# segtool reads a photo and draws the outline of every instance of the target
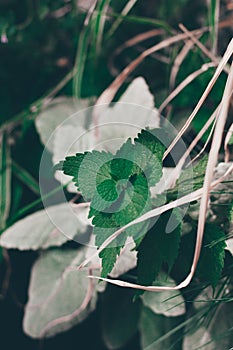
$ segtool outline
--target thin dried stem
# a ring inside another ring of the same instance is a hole
[[[180,29],[189,36],[189,37],[201,50],[211,61],[217,65],[220,63],[220,59],[218,58],[201,43],[192,33],[193,32],[188,31],[186,27],[182,24],[179,24]],[[224,67],[224,69],[223,69],[227,74],[229,73],[229,69],[228,67]]]
[[[172,92],[163,102],[158,109],[161,114],[164,109],[177,95],[187,86],[200,75],[204,73],[209,69],[215,66],[215,63],[210,62],[202,65],[201,68],[193,72],[182,81]]]
[[[203,187],[203,194],[201,198],[199,214],[198,226],[197,233],[197,237],[195,249],[193,261],[190,273],[184,281],[184,285],[188,285],[190,282],[195,272],[197,264],[199,259],[202,243],[204,232],[205,222],[209,199],[209,195],[211,188],[211,184],[213,177],[215,167],[217,163],[219,150],[221,145],[224,128],[227,119],[229,106],[233,87],[233,64],[232,64],[223,95],[221,108],[219,114],[216,124],[216,126],[213,137],[212,144],[210,151],[207,165],[205,175]]]
[[[217,80],[223,69],[227,63],[233,52],[233,39],[232,39],[229,44],[224,54],[217,67],[214,75],[208,84],[205,90],[193,111],[189,117],[185,124],[180,131],[171,144],[165,152],[164,155],[164,159],[169,154],[178,141],[186,131],[192,122],[211,90]]]
[[[197,160],[205,150],[210,141],[214,131],[216,123],[216,119],[215,119],[212,126],[211,130],[206,141],[204,145],[198,153],[190,162],[187,166],[189,166],[189,165]]]
[[[178,42],[187,38],[188,36],[185,32],[172,37],[168,38],[146,50],[142,53],[127,66],[123,70],[115,79],[110,85],[100,96],[97,101],[95,106],[109,104],[113,99],[118,90],[127,77],[145,58],[149,56],[153,53],[163,49]],[[209,29],[207,28],[197,30],[193,31],[193,35],[199,35],[203,33]],[[97,117],[97,108],[94,108],[93,115]]]
[[[220,103],[219,105],[200,131],[192,141],[188,148],[187,148],[185,152],[180,159],[174,170],[172,174],[170,175],[172,179],[171,182],[171,188],[174,187],[177,180],[179,176],[183,166],[184,165],[187,158],[195,147],[199,141],[214,121],[218,112],[220,109]],[[201,152],[187,165],[187,166],[192,162],[195,160],[200,156]],[[212,129],[208,137],[208,141],[212,134]]]
[[[175,85],[176,78],[181,65],[187,55],[194,45],[193,41],[189,40],[187,40],[185,44],[181,50],[178,55],[177,55],[172,68],[170,76],[170,81],[169,83],[170,91],[174,89]]]
[[[115,50],[109,60],[109,67],[111,74],[115,76],[119,73],[117,69],[116,69],[114,65],[114,61],[116,57],[117,56],[126,49],[131,47],[143,41],[145,41],[149,39],[150,38],[155,37],[164,33],[164,30],[162,29],[155,29],[141,33],[126,41]]]
[[[224,147],[225,152],[225,156],[224,160],[225,162],[229,162],[230,158],[230,153],[228,145],[231,138],[233,134],[233,123],[232,123],[229,129],[225,138]]]

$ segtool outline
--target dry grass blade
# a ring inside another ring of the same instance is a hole
[[[170,90],[173,90],[175,86],[175,83],[178,72],[183,61],[187,55],[194,45],[194,43],[190,40],[188,40],[183,47],[177,56],[174,62],[172,69],[171,68],[170,80],[169,84]]]
[[[184,33],[186,33],[193,42],[194,43],[195,43],[197,47],[199,47],[204,54],[214,63],[215,63],[217,66],[220,62],[219,58],[218,58],[201,43],[192,33],[193,32],[188,31],[186,27],[182,24],[179,25],[179,26]],[[223,71],[224,70],[228,75],[229,71],[228,67],[224,67]]]
[[[215,66],[215,63],[210,62],[210,63],[203,64],[201,68],[195,71],[185,78],[172,92],[163,102],[158,109],[160,113],[164,110],[164,109],[180,92],[194,80],[200,75],[204,73],[209,69]]]
[[[188,148],[187,149],[180,159],[174,170],[172,174],[170,175],[172,179],[171,182],[171,187],[175,186],[176,181],[178,178],[182,169],[183,165],[184,165],[187,158],[208,129],[211,125],[213,122],[213,124],[212,128],[208,136],[208,138],[204,146],[200,152],[186,165],[188,166],[198,158],[205,149],[211,138],[214,128],[215,123],[214,121],[218,112],[219,112],[221,104],[219,104],[219,105],[200,131],[192,141]]]
[[[216,127],[214,133],[206,170],[203,188],[203,193],[200,204],[199,216],[197,233],[197,237],[194,255],[193,261],[190,274],[187,277],[183,282],[183,285],[186,286],[189,284],[195,272],[197,264],[199,259],[203,237],[204,231],[207,208],[208,208],[209,195],[211,187],[211,182],[213,178],[214,169],[217,163],[219,150],[221,145],[224,129],[228,114],[228,110],[230,102],[233,86],[233,63],[228,77],[222,100],[222,104],[216,124]]]
[[[198,153],[190,162],[187,166],[196,161],[201,155],[205,150],[210,141],[214,131],[216,123],[216,119],[215,119],[210,132],[206,141],[204,145]]]
[[[141,33],[126,41],[115,50],[109,60],[109,63],[108,63],[110,71],[113,76],[115,76],[119,73],[115,67],[114,66],[114,61],[116,57],[117,56],[126,49],[131,47],[141,42],[149,39],[150,38],[155,37],[164,33],[164,30],[162,29],[155,29]]]
[[[133,70],[147,57],[155,52],[156,52],[176,43],[187,38],[188,36],[185,32],[172,37],[168,38],[146,50],[142,53],[127,66],[123,70],[115,79],[110,85],[100,96],[97,101],[95,106],[109,104],[113,99],[118,90],[122,84]],[[193,31],[193,35],[199,35],[203,33],[208,30],[208,28],[204,28]],[[95,119],[98,114],[97,109],[96,111],[95,107],[93,112]]]
[[[232,39],[229,44],[224,54],[217,67],[214,75],[208,84],[205,90],[193,111],[189,117],[185,124],[180,131],[171,144],[165,152],[164,154],[164,158],[169,154],[171,150],[182,136],[188,128],[192,122],[211,90],[222,71],[227,63],[233,52],[233,39]]]
[[[225,157],[224,161],[227,162],[229,162],[230,158],[230,153],[229,148],[228,146],[231,138],[233,134],[233,123],[232,123],[229,129],[225,138],[224,147],[225,153]]]
[[[121,16],[126,16],[131,10],[134,6],[136,4],[137,0],[129,0],[123,9],[121,13]],[[113,24],[111,28],[108,33],[108,37],[111,37],[115,32],[120,25],[123,20],[123,18],[122,17],[118,17]]]

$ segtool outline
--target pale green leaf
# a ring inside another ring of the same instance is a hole
[[[175,332],[169,335],[169,332],[173,330],[177,326],[178,326],[181,320],[180,317],[166,317],[162,315],[155,314],[153,311],[146,307],[143,307],[139,326],[140,332],[141,346],[142,350],[160,350],[169,349],[178,350],[182,350],[181,343],[180,331]]]
[[[154,107],[154,99],[145,80],[141,77],[136,77],[128,87],[117,103],[113,104],[113,106],[104,109],[101,105],[101,111],[98,118],[98,123],[101,127],[99,129],[99,143],[103,144],[105,150],[114,153],[129,137],[133,138],[137,136],[138,132],[142,129],[149,128],[158,128],[160,125],[160,116],[158,112]]]
[[[87,277],[89,273],[87,269],[78,270],[77,268],[84,258],[86,248],[81,248],[77,250],[66,250],[56,249],[43,253],[36,262],[32,269],[29,290],[29,299],[25,309],[25,313],[23,321],[23,328],[25,333],[33,338],[40,338],[49,337],[61,332],[65,331],[82,321],[95,309],[97,296],[96,289],[90,290],[90,281]]]
[[[53,100],[37,117],[35,123],[36,127],[41,139],[42,143],[47,147],[50,152],[54,153],[54,139],[55,135],[54,130],[58,127],[72,124],[73,128],[78,126],[84,128],[85,122],[85,115],[80,111],[88,107],[89,100],[81,100],[73,98],[67,97],[60,97]],[[77,113],[77,118],[69,118],[76,113]]]
[[[179,291],[166,291],[159,293],[145,292],[142,297],[143,304],[155,313],[170,317],[177,316],[181,315],[185,313],[185,302],[183,297]],[[176,285],[175,281],[163,274],[159,275],[159,281],[163,280],[163,285],[167,285],[174,286]],[[158,285],[158,281],[156,281],[156,285]]]
[[[226,248],[224,249],[228,250],[233,256],[233,238],[229,238],[231,239],[226,240]]]
[[[84,206],[77,206],[73,208],[67,203],[49,207],[45,210],[38,211],[20,220],[14,224],[3,233],[0,239],[0,245],[9,249],[29,250],[46,249],[52,246],[59,246],[70,240],[75,238],[75,236],[82,235],[86,232],[89,224],[90,224],[87,218],[89,208]]]

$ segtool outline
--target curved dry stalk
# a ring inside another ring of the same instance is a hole
[[[214,112],[207,121],[203,127],[193,140],[180,159],[173,172],[170,176],[172,178],[171,183],[171,187],[172,189],[175,185],[178,178],[187,158],[190,154],[198,142],[209,128],[213,122],[213,124],[212,128],[208,136],[208,138],[203,148],[187,165],[188,166],[196,160],[201,154],[205,149],[207,145],[210,140],[214,130],[215,122],[214,123],[216,116],[220,110],[221,102]]]
[[[169,84],[170,90],[173,90],[175,86],[175,83],[178,72],[183,61],[187,55],[194,45],[194,43],[190,40],[188,40],[182,48],[179,53],[176,57],[172,68],[171,71]]]
[[[188,166],[192,163],[196,161],[201,155],[205,150],[207,146],[210,141],[214,131],[216,123],[216,119],[215,119],[212,126],[211,130],[206,141],[204,145],[198,153],[187,165]]]
[[[186,87],[187,86],[200,75],[203,73],[205,73],[208,69],[213,67],[217,65],[216,64],[212,62],[204,64],[199,69],[193,72],[184,79],[168,96],[163,102],[158,109],[159,113],[163,113],[162,112],[167,105]]]
[[[135,45],[150,38],[155,37],[164,33],[164,30],[162,29],[152,29],[152,30],[141,33],[131,38],[126,41],[115,50],[111,56],[108,64],[110,71],[113,76],[115,76],[119,73],[115,67],[114,66],[114,60],[116,56],[117,56],[126,49]]]
[[[232,39],[229,44],[225,52],[216,69],[215,73],[210,81],[207,86],[199,101],[183,127],[182,127],[180,131],[171,144],[165,152],[164,155],[164,159],[167,156],[188,128],[207,97],[218,78],[231,56],[233,52],[233,39]]]
[[[214,170],[217,163],[219,151],[221,146],[222,138],[225,124],[227,119],[229,106],[233,87],[233,63],[232,63],[229,75],[226,84],[222,99],[222,105],[220,109],[219,114],[214,132],[213,138],[206,169],[203,187],[203,194],[201,198],[199,214],[198,226],[197,233],[197,237],[195,249],[193,261],[190,274],[187,277],[184,283],[190,282],[195,272],[200,255],[202,242],[204,233],[205,222],[207,209],[208,207],[209,195],[211,187],[211,182],[213,178]]]
[[[214,121],[216,117],[216,116],[219,112],[221,104],[218,105],[220,106],[218,106],[210,117],[200,131],[192,141],[191,143],[185,152],[180,159],[178,164],[177,165],[178,169],[180,169],[181,170],[184,164],[186,159],[190,154],[194,148]]]
[[[229,129],[225,138],[224,147],[225,152],[225,156],[224,160],[225,162],[229,162],[230,158],[230,153],[228,145],[231,138],[233,134],[233,123],[232,123]]]

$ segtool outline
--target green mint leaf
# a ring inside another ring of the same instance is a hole
[[[168,272],[170,271],[176,258],[178,254],[179,246],[180,242],[181,222],[181,217],[180,213],[177,208],[176,210],[166,212],[160,216],[155,224],[146,235],[142,241],[137,248],[138,252],[138,264],[137,268],[138,274],[138,280],[139,284],[147,285],[151,285],[155,280],[159,273],[161,269],[164,264],[167,268]],[[166,232],[172,230],[168,233]]]
[[[202,281],[210,283],[214,289],[216,287],[221,276],[221,273],[224,265],[225,251],[226,244],[225,241],[225,235],[217,225],[207,223],[205,227],[205,231],[203,241],[202,249],[200,259],[198,264],[197,273],[198,276]]]

